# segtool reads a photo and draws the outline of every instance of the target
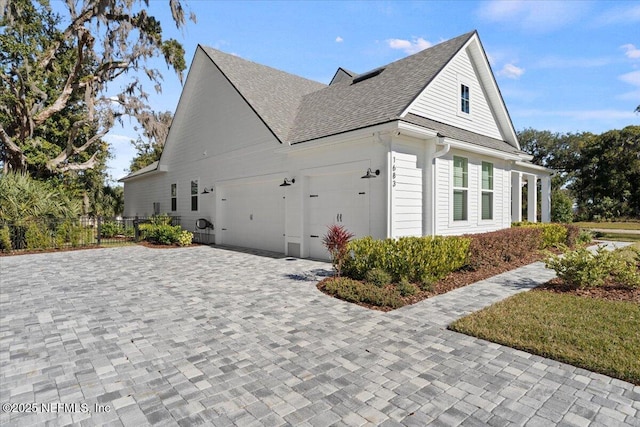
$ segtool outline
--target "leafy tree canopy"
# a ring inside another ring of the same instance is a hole
[[[149,0],[66,0],[65,16],[58,15],[51,8],[48,0],[8,0],[0,3],[0,63],[2,84],[0,94],[0,149],[4,170],[28,171],[32,175],[41,177],[56,176],[72,171],[86,171],[96,167],[106,158],[108,148],[102,139],[116,121],[127,115],[135,118],[150,136],[157,137],[156,115],[147,103],[148,95],[139,76],[145,75],[158,92],[161,88],[162,73],[148,65],[150,59],[160,57],[181,77],[185,68],[184,49],[175,39],[163,39],[161,23],[147,12]],[[173,20],[179,29],[185,25],[185,12],[179,0],[169,0]]]
[[[167,111],[163,113],[157,113],[154,118],[154,127],[153,132],[149,132],[143,129],[143,135],[139,137],[136,141],[130,141],[136,150],[136,154],[131,163],[130,168],[130,172],[134,172],[147,166],[160,159],[173,117],[171,112]]]
[[[640,218],[640,155],[640,126],[628,126],[621,130],[612,130],[599,135],[589,133],[563,134],[527,129],[518,133],[522,149],[532,155],[534,163],[554,169],[558,172],[551,181],[555,189],[566,188],[577,204],[580,217],[586,219],[608,219],[620,217],[631,217]]]

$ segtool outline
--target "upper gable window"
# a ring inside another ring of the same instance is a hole
[[[461,83],[460,86],[460,112],[467,114],[470,114],[470,91],[469,86],[466,85]]]

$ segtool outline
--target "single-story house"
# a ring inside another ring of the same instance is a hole
[[[530,163],[531,157],[520,150],[515,130],[477,33],[473,31],[399,60],[360,74],[339,67],[328,86],[204,46],[197,47],[160,161],[121,179],[124,183],[126,216],[144,216],[161,213],[179,216],[183,227],[194,231],[197,219],[205,218],[216,226],[209,237],[214,243],[273,251],[296,257],[324,258],[328,256],[321,242],[329,224],[341,224],[356,235],[390,239],[403,236],[454,235],[492,231],[510,227],[511,222],[522,220],[522,188],[525,180],[531,189],[541,180],[541,220],[550,220],[550,171]],[[536,222],[537,192],[529,190],[527,220]]]

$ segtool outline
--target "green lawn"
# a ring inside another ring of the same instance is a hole
[[[630,234],[611,232],[605,233],[596,233],[596,239],[611,240],[615,241],[636,242],[640,242],[640,234]]]
[[[640,222],[634,221],[628,222],[576,222],[571,224],[582,228],[610,229],[613,230],[640,230]]]
[[[518,294],[483,310],[462,318],[450,325],[450,329],[518,349],[601,373],[640,385],[640,304],[625,302],[616,302],[541,291],[531,291]]]

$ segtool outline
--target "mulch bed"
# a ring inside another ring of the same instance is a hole
[[[498,266],[484,267],[474,271],[465,270],[454,272],[434,284],[431,291],[420,291],[412,296],[402,298],[406,306],[474,283],[538,261],[544,260],[545,256],[541,251]],[[640,303],[640,289],[629,289],[609,283],[604,286],[585,289],[580,289],[564,284],[561,279],[556,278],[534,289],[538,291],[543,291],[572,294],[577,296],[604,299],[612,301],[626,301]],[[376,306],[364,303],[357,304],[370,309],[386,312],[392,311],[392,308]],[[324,292],[325,281],[332,279],[327,277],[316,285],[319,290]]]

